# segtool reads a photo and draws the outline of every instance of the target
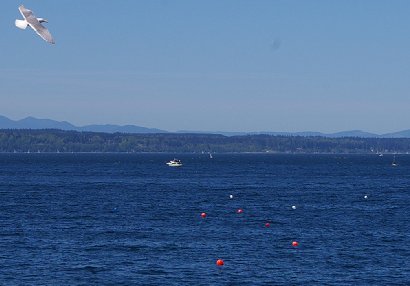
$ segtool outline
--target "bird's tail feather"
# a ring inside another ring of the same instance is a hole
[[[25,20],[16,20],[15,23],[16,27],[17,27],[24,30],[25,29],[27,28],[28,24]]]

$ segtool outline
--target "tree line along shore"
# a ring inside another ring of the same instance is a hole
[[[239,152],[303,153],[345,153],[360,154],[383,153],[410,153],[410,138],[367,138],[351,137],[333,138],[317,136],[293,136],[259,135],[227,136],[215,134],[190,134],[168,133],[146,134],[105,133],[68,131],[49,129],[1,129],[0,134],[0,152],[170,152],[189,153],[212,152],[218,153]]]

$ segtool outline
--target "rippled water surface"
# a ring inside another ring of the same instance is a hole
[[[328,155],[223,154],[214,154],[213,159],[205,154],[0,154],[0,285],[386,285],[390,284],[410,285],[410,155],[395,156],[399,166],[391,167],[392,156]],[[165,162],[177,156],[185,165],[179,168],[168,167]],[[225,261],[224,267],[217,267],[214,262],[219,258]],[[299,241],[299,247],[292,247],[292,241]],[[207,213],[205,220],[199,215],[203,212]],[[240,208],[244,210],[242,214],[235,213]]]

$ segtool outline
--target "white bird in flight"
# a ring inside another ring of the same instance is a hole
[[[44,27],[41,23],[45,22],[48,23],[46,19],[40,18],[35,17],[32,11],[27,9],[22,5],[18,8],[24,19],[25,20],[16,20],[15,23],[16,27],[17,27],[24,30],[25,29],[29,26],[43,39],[46,41],[51,44],[55,44],[55,43],[51,34],[46,27]]]

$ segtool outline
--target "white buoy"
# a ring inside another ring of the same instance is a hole
[[[233,199],[233,195],[232,194],[228,197],[231,199]]]
[[[364,199],[367,199],[369,197],[366,195],[365,194]]]
[[[293,205],[292,208],[293,209],[295,210],[296,208],[297,207]]]

